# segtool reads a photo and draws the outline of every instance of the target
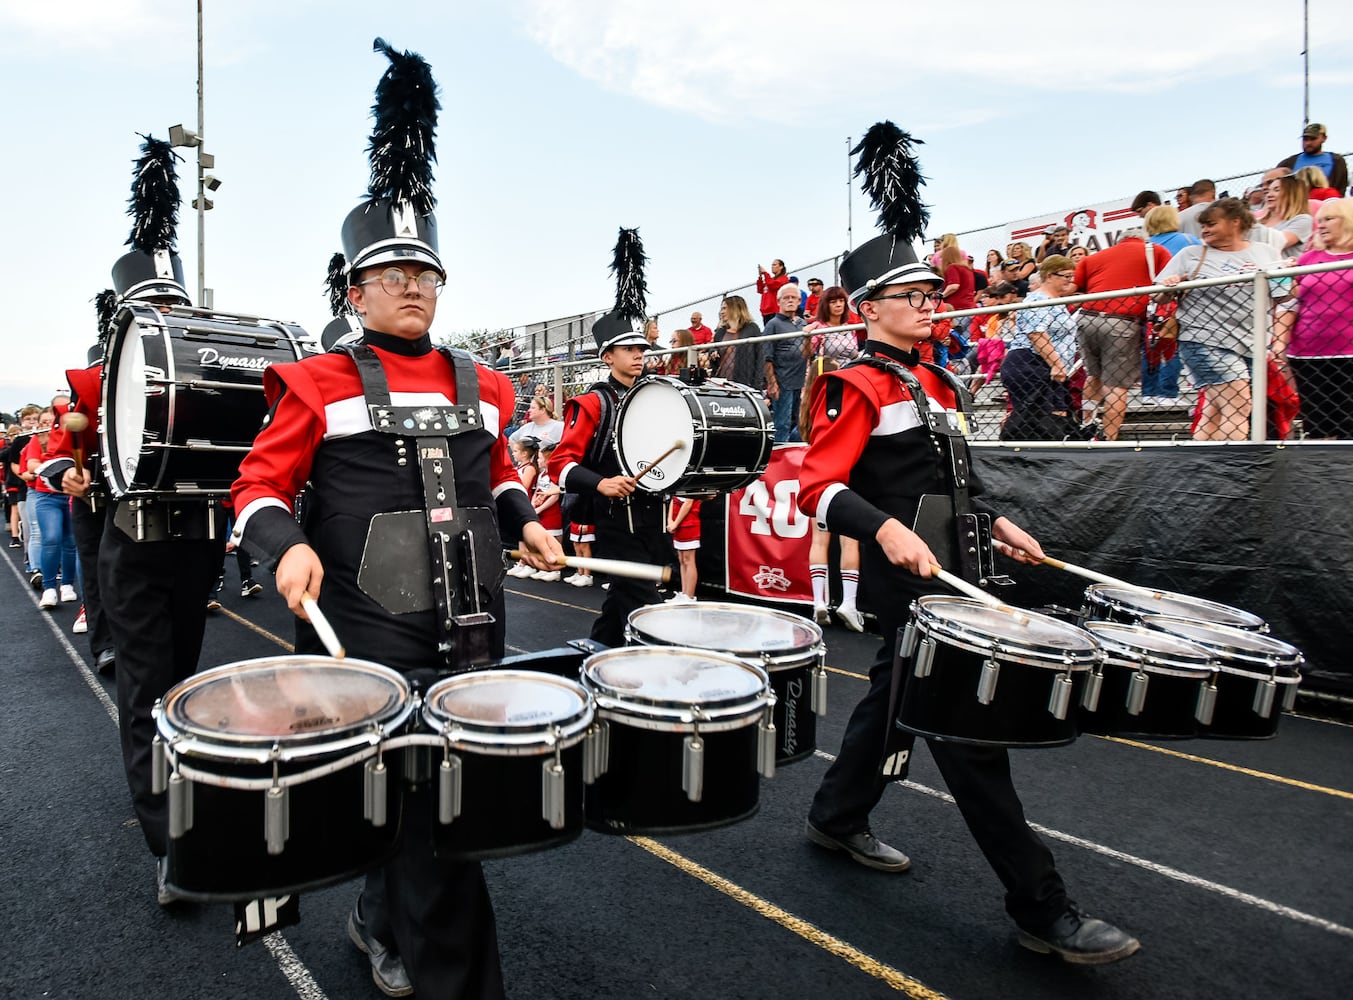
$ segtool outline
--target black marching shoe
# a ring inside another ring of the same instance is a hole
[[[168,907],[183,900],[167,883],[167,857],[157,857],[156,862],[157,903],[162,907]]]
[[[96,658],[96,671],[100,676],[110,677],[113,675],[115,666],[115,651],[110,648],[99,652]]]
[[[1140,944],[1138,940],[1120,929],[1104,921],[1089,917],[1072,904],[1048,928],[1036,932],[1020,927],[1018,931],[1019,944],[1032,951],[1042,954],[1054,954],[1067,964],[1094,965],[1108,964],[1126,958],[1138,951]]]
[[[370,959],[373,982],[387,997],[402,997],[412,995],[414,990],[400,957],[390,952],[388,948],[368,933],[360,911],[361,901],[360,896],[349,916],[347,926],[349,938],[358,949]]]
[[[908,871],[911,866],[910,860],[905,854],[878,840],[870,830],[839,836],[829,834],[817,828],[809,821],[805,821],[805,835],[811,842],[827,849],[844,851],[855,861],[870,868],[884,872],[899,873]]]
[[[241,592],[241,598],[247,598],[256,597],[263,589],[262,585],[251,578],[246,578],[242,581]]]

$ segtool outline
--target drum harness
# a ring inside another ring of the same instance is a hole
[[[614,475],[622,474],[618,462],[617,428],[615,419],[620,397],[631,389],[611,378],[589,386],[586,392],[594,393],[600,401],[600,411],[597,428],[584,454],[582,464],[593,471],[600,472],[614,464]],[[605,502],[610,515],[614,517],[618,508],[623,506],[629,531],[632,535],[635,530],[635,508],[638,504],[637,494],[619,498],[606,498],[597,493],[597,499]],[[604,512],[598,508],[594,499],[593,515],[599,515]],[[640,505],[641,514],[652,505]]]

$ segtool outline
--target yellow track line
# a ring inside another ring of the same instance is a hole
[[[224,606],[220,609],[220,613],[260,635],[276,643],[288,652],[294,652],[295,648],[293,644],[270,632],[246,618],[235,613]]]
[[[1346,799],[1353,800],[1353,792],[1327,787],[1252,769],[1170,749],[1119,737],[1107,736],[1099,736],[1100,739],[1154,752],[1239,773],[1244,775]]]
[[[946,1000],[944,995],[884,964],[806,921],[793,915],[659,843],[644,837],[626,837],[630,841],[689,875],[696,878],[824,950],[844,960],[864,972],[917,1000]]]

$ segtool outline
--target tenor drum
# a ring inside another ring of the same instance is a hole
[[[647,606],[630,613],[625,633],[629,645],[660,646],[684,646],[721,652],[763,669],[768,675],[774,695],[775,759],[777,763],[790,763],[812,755],[815,749],[817,716],[826,713],[825,649],[820,628],[812,621],[787,612],[728,603],[700,602],[689,604]]]
[[[1191,738],[1199,735],[1202,727],[1212,722],[1212,682],[1216,672],[1212,654],[1200,645],[1158,630],[1115,622],[1093,621],[1084,625],[1101,647],[1102,664],[1090,674],[1081,703],[1080,722],[1082,731],[1099,734],[1159,738]]]
[[[172,688],[156,707],[155,790],[167,786],[169,815],[168,884],[185,897],[202,900],[244,900],[288,894],[346,880],[385,861],[394,851],[401,827],[400,754],[384,755],[383,742],[406,723],[413,709],[409,686],[399,673],[369,661],[297,655],[242,661],[202,672]]]
[[[675,647],[630,647],[604,651],[588,658],[582,669],[582,681],[595,699],[598,733],[588,766],[585,808],[586,824],[600,831],[627,834],[656,834],[710,829],[748,818],[758,809],[760,775],[773,769],[770,723],[773,698],[765,671],[735,658],[703,650]]]
[[[1216,661],[1215,704],[1210,723],[1200,730],[1201,736],[1226,739],[1267,739],[1276,736],[1281,713],[1294,707],[1305,656],[1295,647],[1262,634],[1225,626],[1162,616],[1146,616],[1142,624],[1196,644],[1207,650]]]
[[[1077,709],[1085,683],[1100,654],[1094,638],[1083,629],[1037,613],[992,607],[968,598],[935,595],[923,597],[912,603],[912,618],[903,633],[899,651],[907,669],[896,725],[929,739],[984,745],[1046,747],[1068,744],[1078,736]]]
[[[432,830],[434,852],[440,856],[471,860],[505,857],[561,845],[575,839],[583,829],[583,743],[594,718],[591,698],[578,682],[550,674],[523,670],[484,670],[446,678],[429,689],[423,701],[423,725],[443,738],[441,752],[434,749],[431,763],[438,785],[438,815]]]
[[[146,494],[225,494],[238,476],[239,462],[251,445],[268,411],[263,391],[263,372],[270,364],[300,360],[306,350],[305,333],[299,326],[178,307],[165,314],[154,308],[133,303],[120,310],[108,349],[104,376],[100,430],[102,461],[109,490],[117,497]]]
[[[1138,624],[1146,615],[1158,615],[1210,623],[1257,632],[1268,632],[1268,627],[1263,619],[1243,610],[1223,604],[1182,594],[1109,584],[1093,584],[1084,591],[1089,620]]]
[[[620,463],[626,475],[637,477],[677,440],[685,443],[637,481],[641,489],[657,493],[673,493],[684,497],[707,498],[736,490],[759,478],[770,460],[775,426],[760,392],[746,385],[714,378],[696,386],[668,376],[648,376],[636,381],[618,406],[615,440]]]

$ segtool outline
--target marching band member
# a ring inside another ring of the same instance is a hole
[[[540,526],[510,460],[503,430],[514,409],[511,381],[465,354],[436,349],[428,335],[446,275],[438,253],[431,171],[438,99],[430,68],[419,55],[395,51],[379,38],[374,46],[391,61],[376,91],[369,197],[346,217],[341,230],[350,284],[346,293],[364,328],[358,343],[338,343],[331,352],[267,369],[264,386],[272,409],[234,484],[235,538],[275,567],[276,589],[302,619],[302,595],[310,594],[335,624],[350,655],[387,664],[425,685],[442,672],[470,667],[503,653],[502,555],[499,531],[548,556],[563,555],[558,543]],[[347,923],[350,939],[369,957],[376,986],[389,996],[496,998],[503,995],[493,910],[480,865],[434,858],[428,833],[435,794],[421,787],[404,796],[404,830],[398,852],[385,868],[370,874]],[[298,652],[322,652],[314,630],[303,620],[297,627]],[[294,497],[309,480],[303,525],[294,520]],[[442,566],[430,558],[439,541],[452,554]]]
[[[639,488],[636,479],[623,473],[613,438],[618,403],[644,372],[644,352],[650,345],[644,333],[646,287],[643,272],[644,254],[637,230],[621,228],[611,268],[617,279],[617,305],[591,327],[600,360],[608,369],[608,378],[565,404],[563,435],[548,464],[550,477],[563,491],[582,495],[585,513],[573,512],[574,520],[595,525],[594,551],[598,557],[665,565],[670,557],[663,529],[665,513],[662,496]],[[590,638],[610,647],[624,646],[624,630],[630,611],[660,601],[654,582],[612,576],[600,614],[590,631]]]
[[[979,500],[981,482],[971,470],[963,432],[967,393],[941,369],[920,364],[916,346],[927,339],[944,280],[917,259],[912,248],[928,220],[915,192],[921,180],[910,150],[911,138],[891,123],[875,124],[855,151],[885,232],[843,258],[841,276],[869,332],[861,359],[817,378],[811,402],[812,434],[801,472],[800,508],[826,529],[861,540],[861,606],[877,615],[884,642],[870,670],[870,688],[849,719],[840,752],[816,792],[806,824],[807,839],[881,871],[904,872],[912,862],[871,833],[868,819],[889,781],[903,778],[914,738],[893,727],[894,644],[912,598],[932,592],[931,565],[947,563],[973,583],[979,574],[966,545],[958,545],[958,527],[972,517],[991,517],[990,533],[1036,563],[1043,553],[1036,539]],[[1086,916],[1068,896],[1050,851],[1029,827],[1012,783],[1007,749],[928,740],[931,753],[978,845],[1006,888],[1006,909],[1018,926],[1021,945],[1078,964],[1102,964],[1125,958],[1139,949],[1137,940],[1109,923]]]

